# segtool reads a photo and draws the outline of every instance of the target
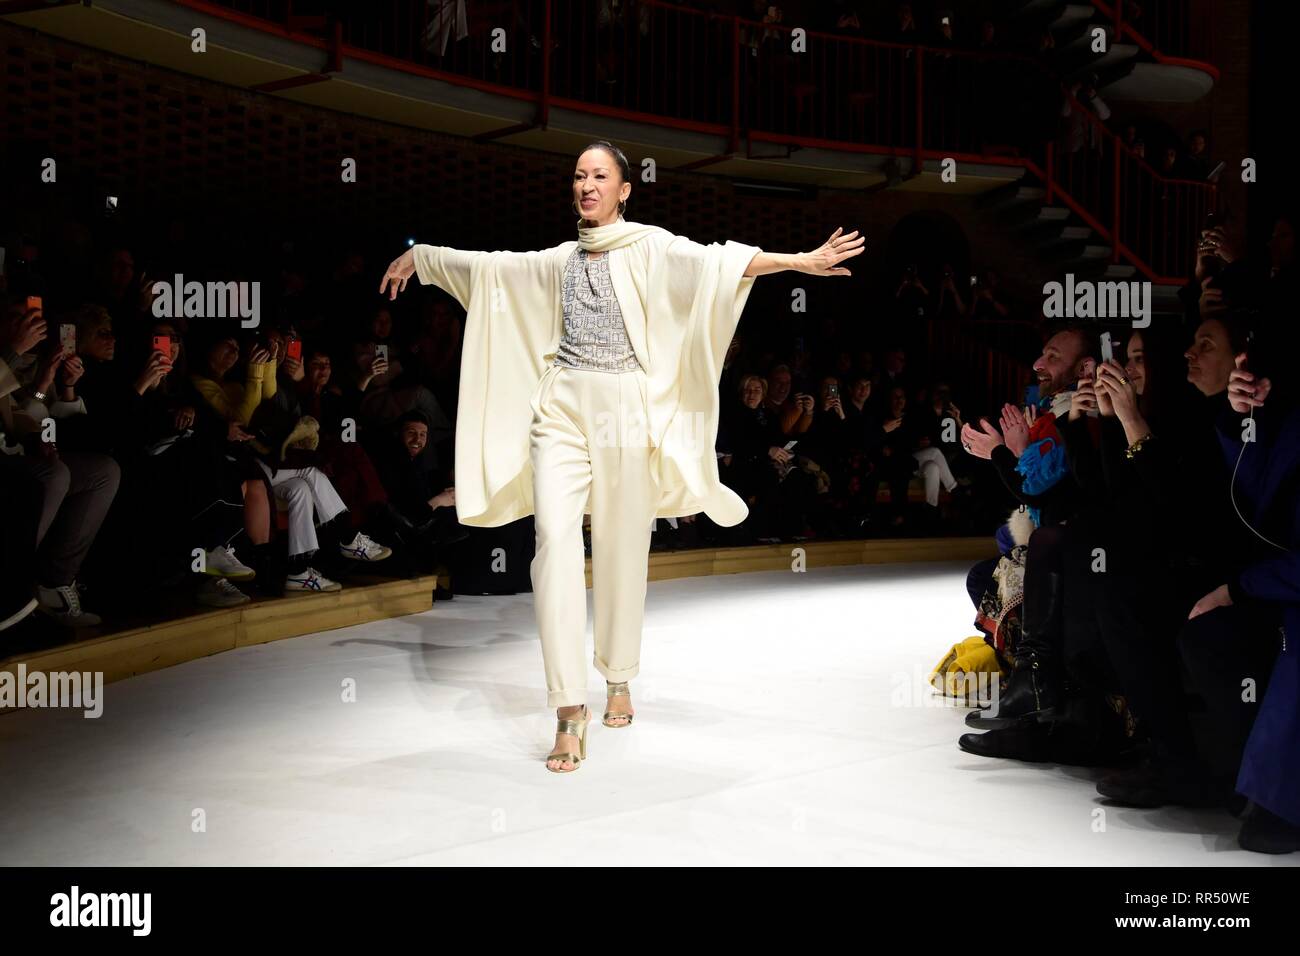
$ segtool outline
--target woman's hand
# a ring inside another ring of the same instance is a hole
[[[42,361],[39,367],[40,369],[33,386],[34,390],[48,396],[52,389],[57,372],[68,356],[60,351],[52,354]]]
[[[33,349],[47,337],[47,326],[41,309],[29,309],[17,329],[16,335],[12,343],[12,348],[16,355],[21,355]]]
[[[440,507],[455,507],[455,488],[451,487],[445,489],[440,493],[429,500],[428,505],[430,508],[435,510]]]
[[[390,264],[380,284],[379,291],[382,296],[387,288],[389,295],[390,301],[395,299],[398,293],[405,290],[408,280],[416,273],[413,248],[409,248]]]
[[[1265,377],[1258,378],[1245,369],[1246,354],[1236,356],[1234,370],[1230,373],[1228,385],[1228,399],[1232,409],[1241,414],[1248,414],[1252,408],[1262,407],[1271,389],[1271,380]]]
[[[301,361],[291,358],[286,358],[282,367],[284,372],[289,379],[296,383],[302,381],[305,376],[305,371]]]
[[[769,457],[775,462],[782,464],[787,463],[794,456],[791,452],[780,446],[770,446],[768,453]]]
[[[173,421],[174,427],[178,432],[183,431],[191,427],[194,423],[196,416],[196,409],[192,406],[181,406],[175,410]]]
[[[1076,388],[1071,397],[1071,404],[1069,414],[1069,421],[1075,421],[1090,412],[1098,410],[1098,401],[1095,388],[1091,377],[1085,377],[1078,381]]]
[[[259,365],[269,363],[272,353],[266,348],[260,345],[255,345],[249,353],[248,362],[249,365]]]
[[[797,271],[819,276],[832,275],[851,275],[850,270],[838,264],[861,254],[864,250],[865,236],[860,236],[857,230],[847,235],[843,235],[843,228],[837,228],[827,241],[820,247],[800,257],[800,264],[796,267]]]
[[[227,440],[231,442],[242,442],[251,440],[254,436],[245,431],[239,422],[229,422],[228,427]]]
[[[65,388],[71,390],[85,373],[85,367],[81,358],[75,355],[67,356],[65,352],[65,357],[61,373],[62,383]]]
[[[1099,405],[1104,401],[1122,421],[1129,421],[1137,416],[1138,410],[1136,389],[1129,380],[1123,368],[1118,362],[1111,360],[1098,366],[1096,387]]]
[[[882,429],[886,434],[891,433],[899,428],[903,423],[903,417],[899,417],[887,420],[882,423]]]
[[[167,356],[160,352],[151,352],[149,359],[137,379],[134,386],[137,393],[142,396],[148,391],[156,387],[171,369]]]
[[[1233,602],[1226,584],[1215,589],[1196,602],[1188,616],[1190,620],[1221,607],[1231,606]]]

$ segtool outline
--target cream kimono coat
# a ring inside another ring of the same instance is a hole
[[[722,527],[740,523],[748,515],[745,503],[719,480],[715,447],[719,413],[718,386],[722,362],[754,281],[743,274],[759,248],[734,242],[704,246],[656,227],[622,221],[579,232],[579,240],[535,252],[475,252],[428,245],[413,246],[418,281],[445,289],[467,310],[455,438],[455,489],[460,523],[494,528],[534,513],[533,478],[528,446],[533,400],[541,377],[555,357],[563,327],[561,288],[563,265],[576,246],[609,254],[612,282],[632,347],[646,375],[651,463],[663,492],[656,516],[673,517],[703,512]]]

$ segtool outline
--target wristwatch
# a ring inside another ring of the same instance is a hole
[[[33,390],[32,397],[38,401],[43,402],[46,400],[46,393],[42,392],[38,390]]]

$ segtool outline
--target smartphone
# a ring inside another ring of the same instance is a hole
[[[152,348],[154,352],[162,353],[169,365],[171,361],[171,337],[168,335],[157,335],[152,337]]]
[[[838,397],[839,393],[839,386],[836,382],[829,385],[828,391],[830,397]]]
[[[950,25],[950,19],[947,15],[941,18],[941,24],[945,26]]]
[[[43,301],[41,296],[27,296],[26,301],[26,311],[30,312],[31,310],[43,311]]]
[[[1210,212],[1206,218],[1204,230],[1211,230],[1215,228],[1218,223],[1217,220],[1217,216],[1215,212]]]
[[[286,358],[300,362],[302,357],[302,340],[294,337],[287,340],[286,351]]]
[[[389,348],[387,344],[377,344],[375,350],[376,358],[382,359],[383,361],[387,362],[389,357]]]
[[[76,353],[77,349],[77,330],[75,324],[68,323],[60,324],[60,340],[63,353],[67,355],[72,355]]]
[[[793,440],[786,443],[784,447],[785,450],[790,451],[793,449],[798,442],[797,440]]]
[[[970,275],[970,285],[973,289],[978,283],[978,277],[975,275]]]
[[[1112,338],[1110,332],[1102,332],[1100,338],[1100,347],[1102,362],[1107,363],[1114,360],[1114,348]]]

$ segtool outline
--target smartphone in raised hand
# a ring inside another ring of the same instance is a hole
[[[171,336],[167,335],[155,335],[152,340],[152,350],[163,355],[165,363],[171,365]]]
[[[1100,338],[1100,348],[1102,363],[1108,363],[1114,360],[1114,347],[1112,337],[1110,332],[1102,332]]]
[[[60,343],[63,354],[68,355],[74,355],[77,350],[77,330],[75,324],[68,323],[60,324]]]

